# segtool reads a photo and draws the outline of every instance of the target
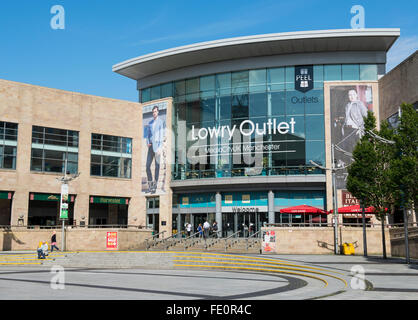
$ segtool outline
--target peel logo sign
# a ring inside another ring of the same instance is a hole
[[[302,92],[306,92],[312,89],[313,89],[313,66],[296,66],[295,69],[295,90]]]

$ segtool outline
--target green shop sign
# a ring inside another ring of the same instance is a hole
[[[129,204],[129,199],[127,198],[120,198],[102,197],[93,196],[91,197],[90,198],[90,203],[112,204],[121,204],[125,205]]]
[[[12,194],[14,193],[7,191],[0,191],[0,199],[8,199],[8,200],[12,199]]]
[[[47,201],[60,201],[60,194],[49,194],[35,193],[31,193],[30,196],[30,200]],[[68,202],[74,202],[74,196],[70,196],[70,201]]]

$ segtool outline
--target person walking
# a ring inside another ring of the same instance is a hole
[[[206,220],[203,225],[204,233],[204,237],[205,239],[209,237],[209,235],[210,225],[208,221]]]
[[[189,222],[188,224],[187,222],[186,227],[187,236],[190,237],[192,229],[192,226]]]
[[[198,233],[199,231],[199,237],[201,238],[203,235],[203,229],[201,224],[199,224],[197,230]]]
[[[218,237],[218,225],[216,221],[214,221],[212,225],[212,231],[214,234],[217,239]]]
[[[53,233],[51,239],[51,252],[53,252],[54,248],[58,251],[59,251],[59,249],[56,245],[56,231],[53,231]]]

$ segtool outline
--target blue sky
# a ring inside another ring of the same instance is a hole
[[[270,0],[178,1],[106,0],[1,0],[0,5],[0,78],[9,80],[125,100],[137,101],[136,82],[112,72],[112,65],[131,58],[156,51],[203,41],[248,35],[308,30],[349,29],[351,16],[350,10],[353,5],[361,5],[365,8],[366,28],[401,28],[401,36],[388,54],[388,70],[418,49],[418,1],[404,0],[393,1],[299,0],[288,1]],[[54,5],[62,5],[65,10],[65,30],[53,30],[49,24],[54,15],[49,12]]]

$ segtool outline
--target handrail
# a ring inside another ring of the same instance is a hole
[[[161,234],[161,236],[162,234],[163,236],[166,231],[166,230],[163,231],[153,235],[151,236],[153,237],[145,239],[146,249],[147,251],[151,246],[155,246],[158,241],[158,239],[154,239]],[[148,241],[156,241],[153,244],[149,245],[148,246]],[[162,239],[162,243],[164,240],[164,236]]]
[[[223,240],[225,240],[225,253],[227,250],[227,243],[230,238],[235,237],[235,239],[240,232],[241,234],[241,230],[238,231],[232,234]]]
[[[204,248],[206,251],[208,247],[212,246],[218,242],[220,242],[222,239],[222,237],[217,236],[222,233],[222,231],[215,231],[217,232],[213,232],[211,236],[208,237],[211,238],[212,238],[212,242],[208,243],[205,241]]]
[[[253,240],[252,243],[252,245],[254,245],[256,241],[256,237],[255,236],[259,234],[261,235],[261,230],[260,230],[255,233],[254,233],[250,236],[246,238],[246,250],[250,249],[249,248],[249,241],[250,239]],[[258,239],[260,239],[260,236],[257,236]]]
[[[197,242],[193,241],[192,242],[188,247],[188,241],[188,240],[193,239],[198,239],[199,242],[201,238],[200,236],[196,237],[196,235],[200,234],[200,231],[199,231],[190,236],[185,238],[184,241],[184,250],[185,250],[190,246],[195,244]],[[182,242],[181,240],[180,243]]]

